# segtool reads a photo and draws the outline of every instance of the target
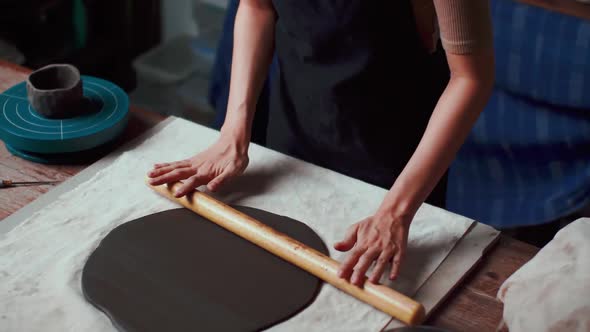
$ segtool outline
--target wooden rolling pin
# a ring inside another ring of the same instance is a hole
[[[174,197],[174,192],[181,186],[181,182],[165,185],[153,186],[147,183],[154,190],[165,197],[176,202],[226,229],[259,246],[338,288],[343,291],[409,325],[421,324],[425,316],[425,310],[421,304],[406,296],[386,286],[374,284],[366,280],[362,288],[352,284],[338,276],[339,263],[335,260],[312,248],[290,237],[219,201],[204,193],[197,191],[180,198]]]

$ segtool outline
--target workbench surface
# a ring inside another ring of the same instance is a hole
[[[502,304],[496,298],[496,294],[501,284],[515,271],[534,256],[539,249],[506,236],[502,236],[498,242],[455,290],[450,294],[448,298],[430,318],[426,324],[444,327],[454,331],[495,331],[501,320],[502,312]],[[17,181],[65,180],[73,176],[89,165],[88,164],[63,166],[35,164],[13,156],[7,151],[3,143],[0,143],[0,173],[2,177]],[[51,186],[5,188],[0,193],[0,221],[49,190]],[[120,142],[124,142],[142,133],[165,118],[163,116],[132,107],[130,122]],[[0,61],[0,92],[25,79],[28,69]]]

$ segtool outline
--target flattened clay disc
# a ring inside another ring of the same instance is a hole
[[[322,284],[320,280],[303,270],[186,209],[181,208],[158,213],[125,223],[111,231],[89,257],[84,267],[82,277],[82,289],[88,301],[109,316],[119,331],[258,331],[279,323],[297,314],[313,301]],[[329,253],[321,238],[305,224],[292,219],[252,208],[234,207],[239,210],[272,227],[324,253]]]

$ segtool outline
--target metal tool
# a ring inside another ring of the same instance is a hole
[[[11,180],[0,180],[0,188],[7,188],[21,186],[25,186],[46,185],[52,185],[58,183],[62,181],[31,181],[19,182],[15,182]]]

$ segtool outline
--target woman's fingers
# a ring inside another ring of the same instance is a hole
[[[392,267],[390,275],[390,279],[393,280],[397,279],[397,278],[399,274],[401,264],[405,253],[405,249],[401,246],[399,246],[399,249],[395,252],[392,264]]]
[[[369,249],[361,256],[358,262],[354,268],[354,272],[352,276],[350,282],[360,287],[364,284],[366,273],[369,268],[374,261],[379,256],[380,252],[378,249]]]
[[[186,180],[180,188],[176,191],[174,195],[178,198],[183,196],[191,192],[196,188],[206,183],[210,176],[197,175],[193,175]]]
[[[393,248],[387,248],[382,251],[377,260],[374,268],[371,275],[370,280],[373,283],[378,283],[387,265],[392,259],[394,252]]]
[[[217,164],[211,162],[201,163],[188,160],[178,161],[179,162],[157,164],[148,174],[151,179],[149,184],[156,185],[160,185],[166,183],[174,182],[187,179],[183,185],[175,194],[176,197],[181,197],[187,194],[197,187],[206,184],[210,191],[216,191],[225,183],[233,177],[239,174],[239,169],[232,164],[221,167]],[[226,163],[223,159],[216,161],[221,164]]]
[[[162,164],[157,164],[155,169],[151,170],[148,174],[151,178],[154,178],[165,174],[175,170],[176,169],[181,168],[190,167],[190,162],[186,161],[182,161],[178,162]],[[160,165],[159,168],[157,165]]]
[[[356,265],[360,257],[364,254],[366,250],[358,249],[356,249],[351,252],[343,263],[342,263],[340,268],[338,272],[339,277],[349,280],[352,273],[355,265]]]
[[[187,178],[194,175],[195,171],[190,167],[185,167],[183,168],[178,168],[174,170],[154,178],[150,182],[151,185],[159,185],[172,182],[176,182]]]
[[[177,168],[173,165],[167,165],[169,166],[164,166],[153,170],[148,173],[149,176],[153,178],[156,177],[163,175]]]
[[[353,225],[349,228],[345,237],[343,240],[334,244],[334,248],[337,250],[342,251],[347,251],[353,248],[357,240],[357,233],[359,224],[358,223]]]
[[[406,248],[409,224],[400,219],[388,217],[384,217],[370,217],[350,227],[344,239],[334,245],[335,249],[342,251],[353,250],[350,254],[343,262],[338,271],[338,276],[348,280],[353,284],[358,286],[362,286],[366,279],[366,275],[372,264],[375,264],[370,276],[369,281],[373,283],[378,283],[390,262],[392,262],[392,267],[389,276],[392,280],[397,278]]]
[[[235,175],[235,172],[230,170],[226,169],[219,175],[209,182],[207,185],[208,190],[214,192],[220,189],[223,185],[225,183],[232,177]]]

